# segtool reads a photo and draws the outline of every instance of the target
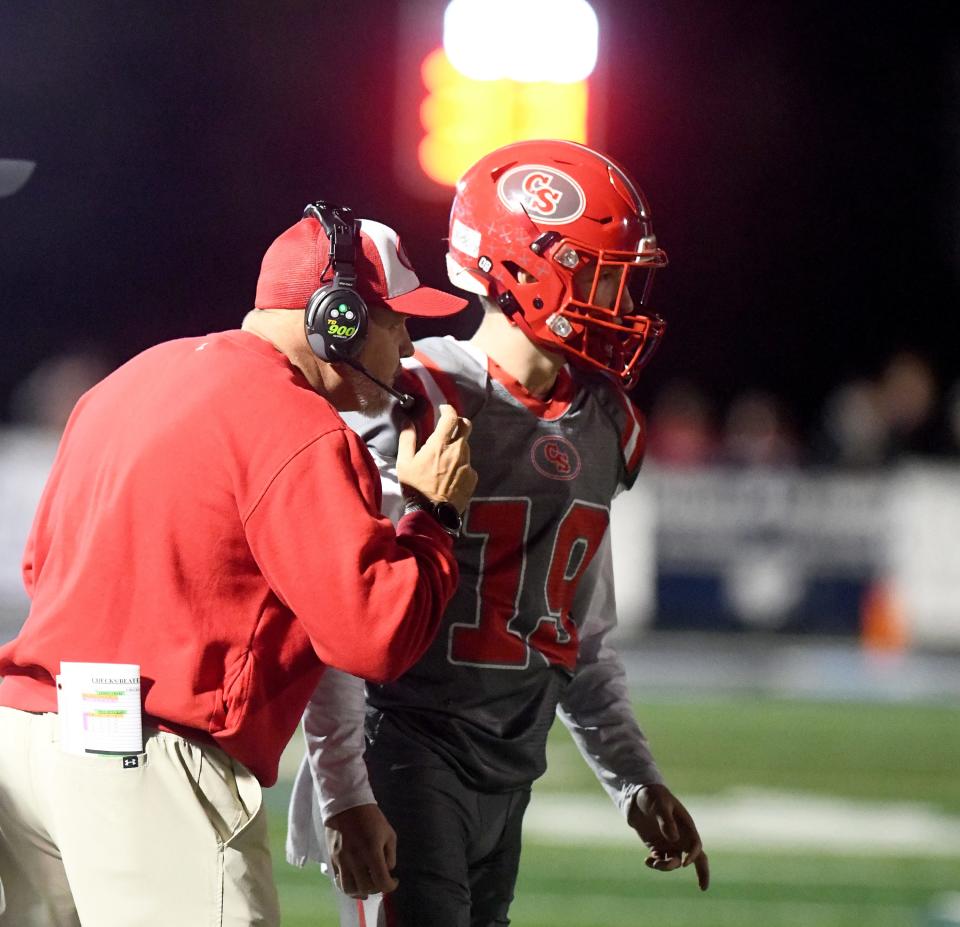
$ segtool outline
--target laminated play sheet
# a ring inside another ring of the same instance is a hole
[[[135,664],[61,662],[60,673],[57,677],[58,705],[61,748],[66,752],[77,754],[135,754],[143,751],[142,721],[140,693],[140,666]]]

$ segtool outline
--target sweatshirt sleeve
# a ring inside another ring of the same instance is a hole
[[[647,741],[633,713],[624,668],[618,654],[604,640],[616,622],[609,530],[582,583],[577,595],[586,613],[582,627],[578,663],[572,680],[564,691],[557,713],[571,733],[582,755],[614,802],[626,816],[634,795],[642,785],[662,782]]]
[[[378,683],[396,678],[416,662],[432,641],[459,577],[451,540],[429,514],[419,511],[401,517],[396,529],[380,512],[379,474],[360,438],[348,429],[335,429],[311,441],[281,467],[244,517],[247,540],[259,567],[274,593],[301,621],[319,658],[328,665]]]

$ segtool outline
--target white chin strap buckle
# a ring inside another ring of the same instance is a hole
[[[570,337],[573,333],[572,327],[569,321],[557,313],[553,313],[546,321],[546,326],[556,335],[561,338],[566,339]]]

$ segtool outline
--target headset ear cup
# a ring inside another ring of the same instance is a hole
[[[368,310],[363,300],[355,290],[345,287],[328,286],[318,289],[309,299],[305,314],[305,333],[312,350],[322,360],[331,362],[343,357],[354,357],[361,351],[366,335],[368,324]]]
[[[329,293],[331,288],[327,286],[314,291],[307,304],[304,320],[306,338],[315,355],[322,360],[329,362],[333,359],[329,356],[327,343],[324,334],[321,309],[326,297]]]

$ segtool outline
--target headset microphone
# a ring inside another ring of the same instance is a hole
[[[345,355],[334,347],[332,353],[335,360],[346,364],[374,383],[390,395],[396,399],[401,409],[406,412],[412,412],[416,404],[416,397],[398,390],[382,381],[373,375],[357,360]]]

